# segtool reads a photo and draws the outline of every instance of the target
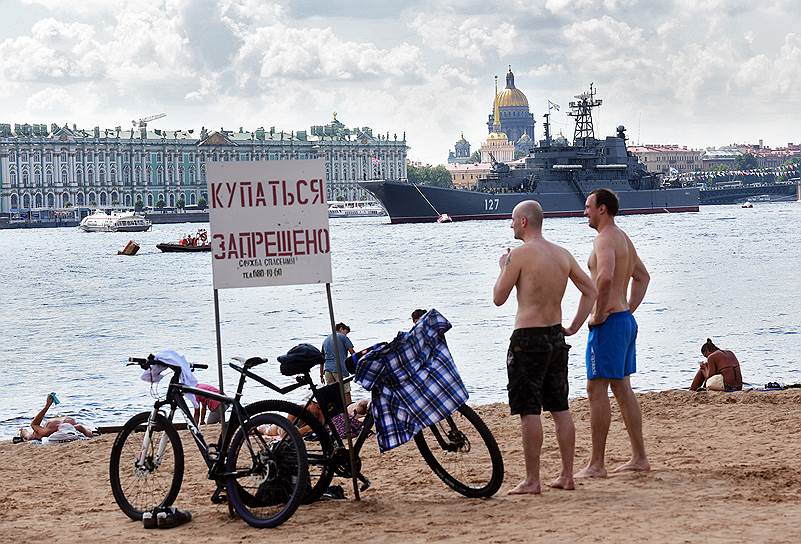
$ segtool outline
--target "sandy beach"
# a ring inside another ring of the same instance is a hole
[[[0,533],[5,541],[16,542],[32,539],[69,543],[138,541],[229,542],[256,539],[287,543],[335,540],[346,542],[639,542],[746,542],[793,543],[801,540],[798,530],[801,510],[801,390],[777,392],[699,393],[676,391],[641,394],[646,442],[653,468],[651,473],[616,475],[603,480],[580,480],[574,492],[546,489],[541,496],[508,496],[504,493],[523,477],[523,463],[517,418],[509,416],[505,403],[476,408],[493,431],[505,456],[506,476],[501,493],[489,500],[469,500],[448,489],[429,470],[412,442],[380,456],[373,439],[364,453],[365,473],[374,483],[358,503],[351,500],[321,502],[301,507],[289,522],[276,529],[254,530],[238,519],[229,519],[226,505],[214,505],[208,500],[214,486],[205,477],[205,468],[188,436],[182,436],[188,456],[183,486],[175,505],[193,512],[193,522],[168,531],[146,530],[123,515],[112,498],[107,476],[109,453],[114,436],[102,436],[87,442],[50,446],[1,444],[5,490],[0,499]],[[588,404],[584,398],[572,402],[577,431],[577,470],[587,460],[590,446]],[[611,468],[627,459],[628,443],[620,415],[615,406],[608,448],[608,462]],[[558,453],[550,417],[544,417],[543,479],[546,483],[558,473]],[[350,481],[341,481],[351,499]]]

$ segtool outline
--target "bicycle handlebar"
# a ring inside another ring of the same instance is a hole
[[[127,366],[139,365],[142,369],[147,370],[152,364],[162,364],[165,366],[175,369],[181,368],[158,361],[152,354],[145,358],[129,357]],[[196,369],[207,369],[210,367],[206,364],[196,363],[190,363],[190,370],[194,371]]]

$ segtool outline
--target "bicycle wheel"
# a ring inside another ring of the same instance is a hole
[[[143,412],[132,417],[124,426],[116,438],[111,451],[109,470],[110,482],[114,498],[120,508],[127,516],[136,521],[141,520],[143,513],[159,506],[170,506],[176,498],[181,487],[184,469],[183,448],[178,434],[172,423],[163,414],[157,414],[155,421],[148,430],[148,423],[151,413]],[[146,437],[148,444],[145,449]]]
[[[310,491],[304,496],[303,503],[307,504],[318,500],[327,489],[334,477],[334,469],[332,460],[334,448],[332,439],[325,426],[312,414],[299,405],[291,402],[280,400],[263,400],[244,406],[248,417],[263,413],[277,413],[295,424],[299,431],[307,430],[303,437],[307,453]],[[310,429],[303,429],[306,425]]]
[[[502,456],[492,433],[478,415],[468,405],[464,405],[445,420],[422,430],[413,438],[425,461],[437,476],[450,487],[461,494],[471,498],[490,497],[498,491],[503,481],[504,469]]]
[[[251,526],[259,528],[277,527],[291,517],[308,491],[308,468],[304,443],[295,426],[285,418],[273,413],[264,413],[252,417],[236,431],[226,455],[226,485],[228,497],[239,516]],[[279,436],[270,436],[261,433],[272,424],[279,430]]]

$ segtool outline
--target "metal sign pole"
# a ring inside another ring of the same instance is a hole
[[[350,421],[345,396],[344,383],[342,380],[342,370],[344,362],[340,358],[340,344],[336,328],[333,307],[330,283],[326,283],[326,290],[334,349],[336,367],[335,374],[344,411],[344,424],[347,441],[350,460],[352,479],[355,500],[360,502],[360,497],[357,478],[356,462],[353,447],[350,426]]]
[[[213,289],[214,295],[214,305],[215,321],[216,335],[219,389],[221,394],[224,394],[223,374],[222,363],[221,338],[219,305],[218,289]],[[221,402],[217,409],[219,412],[221,428],[221,433],[224,432],[225,426],[224,408]]]

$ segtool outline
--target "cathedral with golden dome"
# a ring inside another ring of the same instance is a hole
[[[510,142],[516,143],[525,135],[524,141],[535,142],[534,129],[535,123],[533,115],[529,110],[529,104],[527,98],[523,92],[515,87],[514,76],[510,65],[506,77],[506,87],[496,94],[493,106],[493,112],[489,115],[487,124],[489,133],[493,134],[496,121],[496,111],[499,111],[499,119],[500,131],[504,133]]]

